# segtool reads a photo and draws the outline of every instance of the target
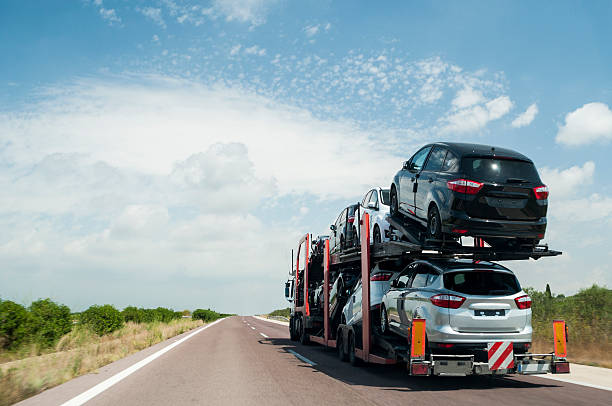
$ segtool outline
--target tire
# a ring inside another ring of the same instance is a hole
[[[341,234],[340,239],[340,251],[342,251],[346,248],[345,245],[344,238]]]
[[[391,198],[390,213],[391,217],[397,217],[399,214],[398,198],[396,189],[392,187],[391,192]]]
[[[337,340],[336,345],[337,343],[337,349],[338,357],[341,362],[347,362],[348,358],[347,354],[344,350],[343,335],[342,330],[339,330],[338,333]]]
[[[353,227],[353,243],[354,247],[359,247],[360,245],[360,239],[357,233],[357,228],[355,227]]]
[[[350,364],[354,366],[360,366],[361,364],[361,359],[357,358],[355,351],[355,341],[354,336],[353,334],[349,334],[348,347],[348,356]]]
[[[294,317],[290,317],[289,328],[290,336],[290,340],[292,341],[296,341],[296,336],[294,327],[295,321],[294,322]]]
[[[380,229],[377,224],[376,226],[375,224],[373,235],[373,240],[374,244],[379,244],[383,241],[382,240]]]
[[[428,215],[427,230],[427,234],[428,238],[435,239],[442,239],[442,225],[440,215],[438,210],[436,206],[432,205],[429,210]]]
[[[308,345],[309,343],[309,336],[307,333],[303,320],[302,316],[299,320],[299,325],[300,327],[298,331],[299,331],[299,340],[302,345]]]
[[[389,330],[386,308],[383,304],[381,307],[380,321],[379,326],[381,334],[387,334]]]

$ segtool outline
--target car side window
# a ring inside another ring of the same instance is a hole
[[[408,285],[411,275],[410,273],[402,275],[398,278],[397,287],[398,288],[406,288]]]
[[[435,147],[431,153],[426,163],[425,170],[430,171],[436,172],[440,171],[444,162],[446,156],[447,150],[444,148],[439,147]]]
[[[372,191],[369,191],[364,197],[362,201],[362,206],[366,207],[368,202],[369,202]]]
[[[371,198],[370,196],[369,202],[372,203],[378,204],[378,192],[375,190],[374,189],[371,193]]]
[[[459,160],[457,156],[452,152],[448,151],[446,155],[446,157],[442,166],[442,171],[445,172],[457,172],[459,169]]]
[[[412,171],[419,171],[422,169],[428,154],[431,149],[431,147],[425,147],[419,151],[412,157],[410,161],[409,168]]]
[[[419,271],[421,272],[417,273],[412,281],[411,287],[414,288],[418,288],[427,286],[427,280],[429,273],[426,271]]]

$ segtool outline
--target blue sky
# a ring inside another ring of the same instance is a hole
[[[612,136],[612,46],[612,5],[608,2],[391,2],[383,6],[375,2],[259,0],[163,1],[86,0],[58,2],[4,1],[0,7],[0,181],[4,197],[0,207],[0,297],[25,302],[48,295],[77,309],[96,303],[183,308],[212,307],[239,313],[263,312],[284,305],[281,289],[290,261],[289,252],[302,232],[323,233],[345,204],[358,200],[371,186],[387,186],[399,166],[423,143],[439,140],[479,142],[515,148],[534,159],[551,191],[547,242],[566,253],[562,258],[511,264],[524,285],[543,289],[547,281],[556,292],[572,293],[593,283],[612,284],[608,230],[612,224],[612,164],[608,158]]]

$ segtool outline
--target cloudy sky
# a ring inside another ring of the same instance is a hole
[[[0,3],[0,297],[25,303],[46,296],[80,310],[92,304],[167,306],[177,309],[203,307],[244,314],[264,312],[284,306],[283,284],[291,263],[290,251],[302,233],[323,234],[344,206],[358,200],[371,186],[388,186],[394,174],[422,143],[441,140],[487,143],[517,149],[533,159],[551,190],[547,242],[564,253],[563,257],[510,264],[524,285],[543,289],[548,281],[554,292],[569,294],[595,283],[612,286],[612,180],[612,74],[612,5],[609,1],[576,2],[391,2],[384,6],[372,1],[210,0],[77,0],[56,2],[11,0]]]

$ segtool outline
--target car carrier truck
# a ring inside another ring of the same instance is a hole
[[[335,348],[342,360],[350,359],[353,364],[365,363],[388,364],[404,363],[410,375],[448,375],[452,376],[562,373],[569,373],[569,364],[567,360],[567,334],[565,322],[557,319],[552,324],[554,335],[554,351],[547,353],[514,352],[511,342],[505,341],[501,338],[487,343],[485,360],[481,354],[451,353],[447,351],[439,353],[434,349],[427,347],[426,319],[413,318],[407,338],[380,333],[373,322],[374,314],[370,305],[370,283],[371,271],[377,263],[393,261],[399,268],[419,259],[446,258],[463,258],[475,261],[499,261],[537,259],[562,254],[557,251],[549,250],[547,246],[537,246],[527,251],[500,251],[488,246],[481,240],[475,238],[473,246],[466,246],[454,240],[447,241],[427,240],[405,219],[388,218],[398,239],[371,245],[369,233],[369,216],[366,212],[358,221],[360,229],[360,245],[330,255],[329,242],[326,237],[318,237],[313,241],[311,234],[306,234],[299,240],[296,259],[285,287],[285,296],[291,303],[291,313],[289,325],[290,338],[303,344],[316,343],[329,348]],[[350,290],[361,278],[361,308],[362,318],[360,325],[345,325],[340,316]]]

